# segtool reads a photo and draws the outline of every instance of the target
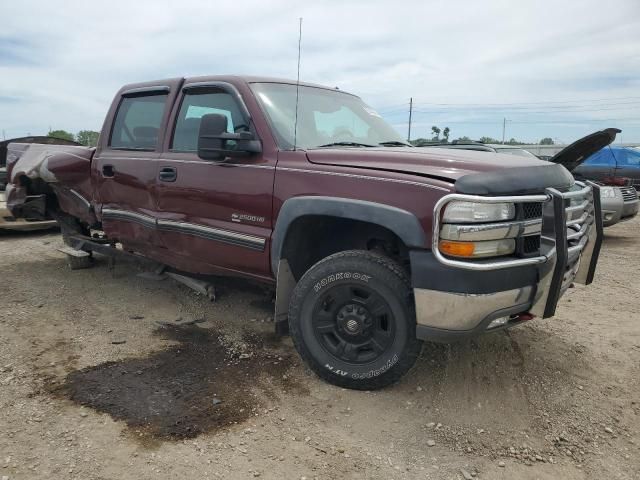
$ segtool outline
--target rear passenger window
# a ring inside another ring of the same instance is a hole
[[[198,143],[198,137],[201,119],[204,115],[213,113],[225,115],[227,119],[227,129],[229,133],[248,130],[245,120],[235,100],[229,93],[218,90],[210,90],[202,92],[185,94],[176,123],[171,150],[185,152],[196,152]]]
[[[124,97],[120,104],[115,118],[110,141],[110,146],[114,148],[140,150],[153,150],[157,147],[158,138],[167,98],[167,93],[141,96]]]

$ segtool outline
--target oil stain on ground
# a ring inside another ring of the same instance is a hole
[[[296,392],[302,389],[286,372],[295,361],[288,353],[272,349],[260,336],[245,336],[246,349],[229,348],[214,331],[191,325],[186,327],[168,326],[155,331],[157,335],[180,343],[144,358],[135,358],[101,364],[70,373],[62,385],[55,388],[55,394],[66,397],[77,403],[111,415],[114,419],[123,421],[141,437],[167,440],[189,438],[230,425],[243,422],[257,413],[268,399],[276,398],[278,393],[284,390]]]

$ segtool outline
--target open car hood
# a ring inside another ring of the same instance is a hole
[[[555,155],[548,161],[563,165],[567,170],[572,171],[584,162],[590,156],[596,152],[612,143],[615,139],[617,134],[622,130],[615,128],[608,128],[588,135],[580,139],[566,147]]]

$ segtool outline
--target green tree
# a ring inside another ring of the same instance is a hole
[[[468,142],[472,141],[470,137],[466,136],[462,136],[464,137],[460,137],[455,141],[462,142]]]
[[[482,143],[489,144],[498,144],[502,142],[498,140],[491,137],[485,136],[481,137],[480,137],[479,141]]]
[[[435,141],[440,141],[439,134],[440,136],[441,129],[436,126],[432,126],[431,130],[434,136],[433,136],[432,140]]]
[[[97,145],[98,140],[99,136],[99,132],[88,130],[82,130],[77,133],[76,137],[76,141],[81,144],[87,146],[93,147]]]
[[[542,138],[539,143],[541,145],[554,145],[554,143],[553,139],[549,137],[544,137],[546,138]]]
[[[445,127],[443,131],[443,139],[445,143],[448,143],[449,139],[450,132],[450,128],[449,127]]]
[[[71,133],[64,130],[51,130],[53,131],[49,131],[48,136],[51,137],[68,140],[73,141],[75,140],[74,135]]]

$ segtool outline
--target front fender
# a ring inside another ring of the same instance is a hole
[[[354,199],[322,196],[301,196],[291,198],[285,201],[279,212],[271,241],[271,265],[273,273],[277,275],[283,244],[290,226],[296,219],[306,216],[320,215],[361,221],[379,225],[393,232],[409,247],[425,248],[426,244],[426,235],[417,217],[408,211],[395,207],[379,203]]]

